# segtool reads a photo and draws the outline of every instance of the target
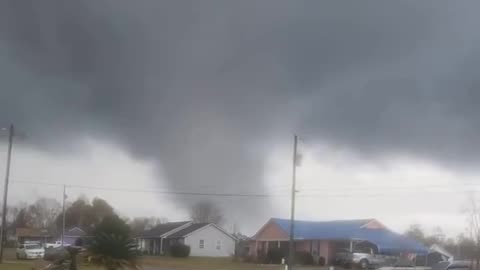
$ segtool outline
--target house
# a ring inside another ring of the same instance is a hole
[[[197,224],[192,224],[168,236],[167,238],[170,244],[177,243],[181,243],[190,246],[190,256],[213,257],[229,257],[235,254],[236,238],[216,225],[211,223],[195,223]]]
[[[88,243],[88,239],[92,237],[92,236],[87,235],[85,231],[78,227],[73,227],[65,232],[63,241],[65,245],[77,245],[81,246],[86,243],[84,242],[87,241]]]
[[[171,222],[160,224],[151,229],[146,231],[135,237],[137,244],[142,252],[151,255],[161,255],[167,253],[169,244],[166,239],[167,236],[187,227],[193,223],[189,221],[183,221],[181,222]]]
[[[235,251],[235,245],[236,239],[231,235],[216,225],[209,223],[194,223],[187,220],[182,222],[171,222],[158,225],[150,230],[146,231],[135,237],[140,248],[144,253],[152,255],[160,255],[167,254],[171,245],[178,243],[184,244],[190,246],[190,256],[222,257],[227,257],[233,255]]]
[[[21,244],[28,242],[37,242],[43,244],[49,242],[53,239],[52,235],[48,233],[48,231],[43,229],[27,228],[17,228],[15,232],[15,237],[17,242]]]
[[[403,253],[428,254],[428,249],[418,242],[396,233],[390,230],[378,221],[374,219],[360,219],[358,220],[314,221],[305,221],[295,220],[294,225],[294,243],[296,251],[305,251],[311,253],[317,263],[321,259],[327,264],[333,263],[334,256],[338,250],[345,249],[352,251],[357,244],[364,243],[371,243],[375,248],[377,253],[393,255],[398,255]],[[269,248],[281,248],[287,255],[289,250],[290,220],[284,219],[272,218],[253,236],[250,245],[250,255],[256,257],[263,256],[267,253]]]

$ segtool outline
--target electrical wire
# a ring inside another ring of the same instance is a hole
[[[27,184],[31,184],[45,186],[56,186],[61,187],[65,186],[69,188],[113,191],[120,192],[151,193],[167,195],[203,196],[222,197],[236,197],[259,198],[284,197],[288,197],[291,195],[287,193],[280,194],[260,193],[243,193],[205,192],[185,191],[161,190],[152,188],[148,189],[119,188],[117,187],[105,187],[82,185],[78,185],[44,182],[40,182],[20,180],[16,180],[11,183]],[[364,198],[400,196],[405,196],[413,194],[434,193],[458,193],[463,191],[453,190],[419,190],[417,187],[413,192],[391,193],[395,190],[386,190],[380,193],[360,192],[353,193],[349,192],[339,193],[338,191],[335,193],[308,193],[309,190],[297,190],[297,197],[302,198],[320,198],[324,197],[329,198]],[[472,190],[466,190],[462,192],[467,192]]]
[[[102,190],[125,192],[148,193],[152,193],[170,195],[180,195],[203,196],[228,197],[254,197],[259,198],[272,197],[279,196],[279,195],[263,193],[227,193],[205,192],[177,191],[168,190],[148,189],[135,189],[127,188],[105,187],[93,186],[81,185],[63,184],[57,183],[39,182],[29,181],[15,180],[10,183],[32,184],[50,186],[55,186],[81,189]]]

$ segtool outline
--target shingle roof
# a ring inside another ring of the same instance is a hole
[[[32,228],[17,228],[16,231],[16,236],[19,237],[49,237],[51,236],[48,232],[47,230],[44,230]]]
[[[345,239],[344,236],[350,233],[359,229],[364,225],[372,219],[357,219],[355,220],[345,220],[323,221],[311,221],[295,220],[294,231],[295,238],[314,239]],[[290,219],[284,219],[272,218],[272,221],[279,225],[288,235],[290,231]]]
[[[164,234],[181,226],[185,225],[189,223],[189,221],[185,221],[181,222],[170,222],[158,225],[153,228],[138,235],[137,237],[159,237]]]
[[[191,225],[168,236],[167,238],[180,238],[185,236],[193,232],[210,224],[211,223],[195,223]]]
[[[319,239],[338,240],[342,239],[355,240],[362,240],[371,242],[375,244],[381,252],[390,253],[408,251],[418,253],[424,253],[429,252],[427,248],[418,242],[402,235],[396,233],[384,228],[380,229],[372,229],[362,227],[371,220],[348,220],[326,221],[304,221],[296,220],[294,224],[294,235],[295,239]],[[286,219],[279,219],[275,218],[270,220],[275,223],[288,234],[290,229],[290,220]]]

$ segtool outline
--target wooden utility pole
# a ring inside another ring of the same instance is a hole
[[[296,177],[297,155],[297,145],[298,139],[297,135],[294,135],[293,156],[293,169],[292,176],[291,199],[291,209],[290,226],[290,230],[289,237],[290,235],[289,244],[289,253],[288,266],[288,270],[292,270],[293,269],[294,259],[295,248],[294,239],[294,232],[295,210],[295,206],[296,184]]]
[[[13,142],[14,132],[14,126],[12,123],[9,127],[8,144],[7,156],[6,167],[5,177],[4,190],[3,198],[2,217],[2,222],[0,232],[1,236],[0,237],[0,263],[3,263],[3,257],[4,245],[6,238],[7,231],[6,226],[7,203],[8,193],[9,180],[10,170],[11,158]]]
[[[65,208],[66,194],[66,185],[64,185],[63,188],[63,195],[62,212],[62,226],[61,243],[62,248],[64,245],[65,226]]]

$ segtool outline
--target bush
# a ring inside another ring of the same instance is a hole
[[[313,265],[314,263],[313,257],[309,252],[303,251],[297,251],[295,255],[295,263],[301,264],[304,265]]]
[[[285,254],[284,254],[283,250],[282,250],[278,248],[272,248],[268,250],[265,263],[276,264],[281,264],[282,258],[285,258]]]
[[[326,262],[326,259],[323,257],[319,257],[318,265],[319,264],[321,266],[325,266]]]
[[[128,268],[131,269],[139,269],[139,256],[135,242],[131,239],[121,236],[113,234],[98,233],[93,238],[87,250],[87,255],[88,261],[98,266],[111,270]]]
[[[173,257],[188,257],[190,253],[190,248],[188,245],[180,244],[173,244],[170,248],[170,255]]]

